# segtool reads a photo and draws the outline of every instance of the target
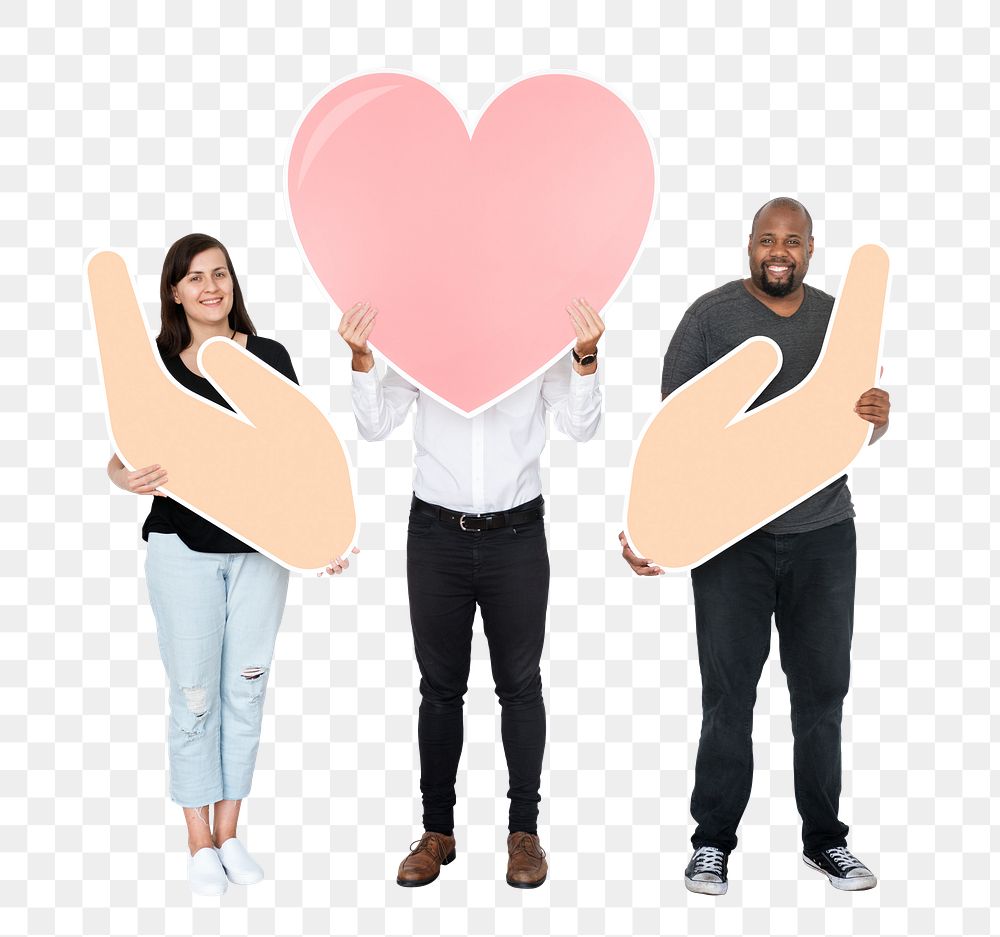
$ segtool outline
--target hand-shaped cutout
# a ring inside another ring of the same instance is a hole
[[[864,245],[855,252],[835,306],[822,352],[812,371],[797,387],[747,413],[746,408],[781,369],[781,354],[773,340],[760,337],[745,342],[668,397],[642,431],[634,457],[630,490],[626,504],[626,534],[636,553],[663,567],[682,570],[696,566],[798,503],[841,475],[866,444],[873,426],[854,411],[855,402],[876,380],[889,267],[887,253],[877,245]]]
[[[145,325],[124,261],[114,252],[93,254],[87,265],[94,325],[98,340],[111,435],[121,459],[129,468],[159,463],[169,468],[167,494],[288,568],[316,571],[347,552],[355,538],[357,523],[347,458],[342,443],[325,415],[293,383],[230,340],[211,338],[199,351],[198,368],[238,412],[233,413],[182,388],[166,372]]]

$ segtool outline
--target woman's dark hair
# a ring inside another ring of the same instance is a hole
[[[162,357],[169,358],[177,355],[191,343],[192,337],[182,305],[174,300],[172,290],[187,274],[194,257],[206,250],[217,248],[223,253],[232,283],[233,302],[228,318],[228,328],[256,336],[256,330],[247,312],[240,287],[228,251],[222,243],[209,235],[194,233],[180,238],[169,248],[163,264],[160,287],[161,311],[161,329],[156,342]]]

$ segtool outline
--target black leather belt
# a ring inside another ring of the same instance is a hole
[[[481,514],[455,512],[447,508],[425,502],[414,495],[411,504],[412,511],[433,517],[449,525],[468,531],[485,531],[523,524],[544,517],[544,501],[542,496],[506,511]]]

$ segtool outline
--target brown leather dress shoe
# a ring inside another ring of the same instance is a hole
[[[547,874],[547,864],[544,851],[540,845],[537,835],[524,832],[515,832],[508,837],[507,844],[509,857],[506,881],[512,887],[528,889],[538,887],[545,881]]]
[[[438,878],[441,866],[448,864],[456,858],[455,837],[433,832],[426,832],[415,845],[411,843],[411,852],[400,864],[397,876],[397,884],[406,887],[415,887],[429,884]]]

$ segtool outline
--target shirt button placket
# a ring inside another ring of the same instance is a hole
[[[484,479],[485,469],[485,426],[485,413],[472,418],[472,489],[473,509],[474,513],[482,513],[486,512]]]

